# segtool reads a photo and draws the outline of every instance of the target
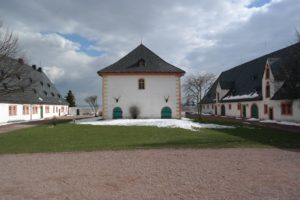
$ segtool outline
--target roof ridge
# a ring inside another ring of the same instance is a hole
[[[158,55],[143,44],[139,44],[138,46],[121,58],[117,61],[106,67],[105,67],[98,71],[98,74],[106,72],[159,72],[168,72],[181,73],[185,73],[184,71],[177,67],[171,64],[163,59]],[[138,67],[137,64],[139,59],[144,59],[148,64],[145,65],[148,67],[142,68]]]
[[[242,67],[252,62],[254,62],[259,59],[260,59],[269,55],[275,54],[279,52],[284,51],[287,49],[288,49],[294,46],[300,45],[300,42],[297,42],[293,44],[282,48],[281,49],[270,52],[263,55],[247,61],[243,63],[229,69],[222,72],[222,73],[225,72],[233,70],[237,68]],[[266,59],[272,58],[276,58],[281,59],[278,57],[269,57]]]

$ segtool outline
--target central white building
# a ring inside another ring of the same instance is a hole
[[[129,110],[135,108],[138,112],[137,118],[181,118],[181,87],[180,78],[184,75],[184,71],[166,62],[142,44],[115,63],[97,72],[102,78],[102,114],[104,119],[135,118]]]

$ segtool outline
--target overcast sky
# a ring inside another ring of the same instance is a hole
[[[198,72],[211,72],[217,74],[225,70],[264,54],[292,44],[296,41],[295,29],[300,30],[300,0],[294,0],[140,0],[56,0],[0,0],[0,18],[10,30],[14,31],[19,37],[21,49],[28,59],[30,64],[41,65],[63,96],[70,90],[74,91],[78,104],[84,104],[84,97],[95,94],[101,98],[101,81],[96,72],[119,59],[140,44],[141,42],[168,62],[185,70],[188,74]]]

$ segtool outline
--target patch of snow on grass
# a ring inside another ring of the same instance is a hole
[[[263,120],[259,122],[266,123],[274,123],[282,125],[298,126],[300,126],[300,123],[294,122],[281,121],[271,120]]]
[[[263,120],[259,122],[266,123],[277,123],[277,121],[273,120]]]
[[[211,116],[213,114],[209,113],[202,113],[203,116]]]
[[[185,118],[180,119],[182,120],[176,119],[123,119],[109,120],[81,121],[77,121],[77,124],[101,125],[104,126],[154,126],[158,127],[175,128],[180,128],[190,130],[195,130],[199,128],[215,128],[213,129],[220,128],[235,128],[231,126],[227,126],[212,124],[206,124],[194,122],[189,119]]]
[[[292,122],[281,121],[276,123],[280,124],[285,125],[300,126],[300,123]]]
[[[14,124],[27,123],[31,122],[40,121],[44,120],[45,118],[41,119],[30,120],[26,120],[12,121],[8,122],[0,123],[0,126],[2,126]]]
[[[259,121],[259,119],[255,118],[251,118],[247,119],[247,121]]]
[[[0,126],[9,125],[11,123],[0,123]]]

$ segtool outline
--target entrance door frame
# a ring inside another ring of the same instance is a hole
[[[114,107],[113,110],[113,119],[122,119],[123,117],[123,112],[121,108],[122,107]],[[116,114],[117,113],[119,114]]]
[[[171,119],[172,117],[172,109],[170,107],[166,106],[162,108],[161,113],[161,118],[164,119]],[[168,115],[166,115],[166,110],[167,112]]]
[[[43,106],[41,104],[40,109],[40,116],[42,120],[44,116],[43,110]]]
[[[226,108],[224,104],[222,104],[221,107],[221,116],[226,116]]]
[[[250,108],[251,118],[255,118],[259,119],[259,109],[256,103],[253,103]],[[254,105],[256,108],[256,115],[258,116],[254,117],[253,109]]]
[[[274,111],[273,107],[269,107],[268,114],[270,120],[273,120],[274,118]]]
[[[242,118],[246,118],[247,116],[247,114],[246,105],[242,105]]]

